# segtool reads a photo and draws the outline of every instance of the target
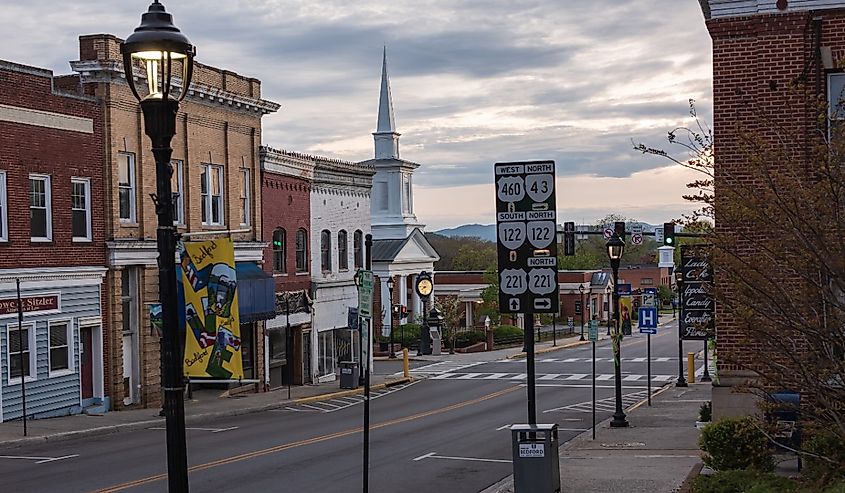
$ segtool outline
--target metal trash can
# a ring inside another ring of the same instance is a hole
[[[801,445],[800,412],[800,393],[791,391],[782,391],[770,394],[771,406],[770,410],[766,413],[766,417],[769,422],[775,425],[775,441],[779,444],[794,449],[800,449]],[[802,465],[800,453],[798,456],[798,467],[800,471]]]
[[[513,451],[514,493],[555,493],[561,491],[560,480],[558,429],[557,424],[516,424],[511,427]]]
[[[359,387],[359,372],[358,363],[351,361],[339,362],[340,372],[340,389],[355,389]]]

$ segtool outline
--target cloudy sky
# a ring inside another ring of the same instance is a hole
[[[687,123],[687,99],[696,98],[700,114],[709,122],[711,102],[711,45],[697,0],[325,0],[169,0],[164,4],[198,49],[198,61],[262,79],[263,96],[282,105],[281,111],[264,119],[264,143],[274,147],[355,161],[372,158],[383,44],[387,49],[401,157],[423,164],[415,176],[417,214],[430,230],[473,222],[493,223],[492,163],[506,160],[553,159],[557,162],[559,220],[592,221],[611,212],[658,224],[691,209],[681,198],[691,173],[653,157],[644,157],[631,150],[631,140],[662,147],[667,129]],[[0,33],[7,42],[0,44],[0,58],[68,73],[68,61],[78,58],[77,35],[106,32],[125,38],[138,23],[149,2],[132,0],[29,0],[4,4],[4,19]]]

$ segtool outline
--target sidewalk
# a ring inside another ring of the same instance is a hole
[[[628,411],[629,428],[613,429],[609,427],[609,419],[596,426],[596,441],[591,440],[591,431],[583,433],[563,446],[560,451],[561,492],[641,493],[678,492],[688,476],[700,469],[701,460],[697,442],[699,431],[695,427],[700,405],[711,398],[712,387],[711,383],[695,383],[686,388],[679,388],[670,384],[653,397],[651,408],[640,402]],[[483,493],[513,493],[513,478],[509,477],[487,489]]]
[[[5,450],[19,446],[46,441],[66,440],[83,436],[100,435],[162,425],[165,419],[159,416],[159,408],[151,408],[108,412],[101,415],[79,415],[42,419],[27,419],[28,437],[23,437],[23,424],[21,420],[0,423],[0,449]],[[225,390],[193,390],[193,399],[185,399],[186,425],[204,423],[211,419],[259,412],[283,407],[292,403],[326,399],[363,392],[363,386],[355,390],[341,390],[337,381],[316,385],[292,386],[290,401],[286,387],[269,392],[255,393],[242,393],[230,397]],[[373,375],[371,388],[376,389],[408,382],[407,378],[384,375]]]

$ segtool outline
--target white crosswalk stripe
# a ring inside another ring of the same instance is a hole
[[[581,357],[577,358],[544,358],[535,360],[538,363],[574,363],[591,362],[594,360],[590,357]],[[624,363],[646,363],[648,358],[644,357],[624,358],[623,356],[622,361]],[[654,357],[650,360],[654,363],[661,363],[677,361],[677,357]],[[504,359],[495,362],[500,363],[516,363],[525,364],[525,359]],[[612,362],[614,361],[612,357],[596,357],[595,362]]]
[[[525,380],[528,376],[524,373],[488,373],[480,372],[476,373],[460,372],[451,372],[429,377],[430,380]],[[591,381],[591,375],[586,374],[537,373],[537,381]],[[647,375],[636,374],[623,376],[623,381],[630,382],[645,382]],[[673,375],[652,375],[652,381],[661,382],[669,381],[677,377]],[[615,374],[600,374],[595,376],[597,381],[609,381],[614,379]]]
[[[447,360],[426,365],[411,369],[410,373],[415,377],[425,378],[437,375],[440,375],[476,366],[485,363],[483,362],[468,363],[451,361]],[[397,371],[394,375],[398,376],[403,374]]]
[[[543,411],[543,413],[560,412],[571,411],[588,413],[592,412],[592,401],[585,401]],[[647,397],[649,391],[645,390],[626,394],[623,394],[622,401],[623,407],[629,407],[639,402]],[[606,412],[615,411],[615,396],[598,400],[595,403],[596,410]]]

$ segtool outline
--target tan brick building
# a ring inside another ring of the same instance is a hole
[[[160,356],[158,336],[152,335],[149,322],[149,305],[158,302],[158,293],[155,208],[149,194],[155,193],[155,170],[150,141],[144,133],[142,112],[126,81],[119,51],[121,40],[111,34],[80,36],[80,59],[71,63],[84,93],[99,99],[104,113],[105,204],[104,209],[107,264],[109,268],[106,281],[106,321],[109,344],[104,349],[107,378],[113,409],[134,406],[152,407],[160,404]],[[260,264],[263,259],[259,154],[262,116],[277,110],[280,105],[261,99],[260,80],[197,63],[190,88],[177,116],[177,131],[173,141],[173,191],[177,193],[175,217],[179,233],[218,232],[235,240],[237,265]],[[264,389],[263,324],[260,315],[241,314],[245,380],[256,380],[255,388]],[[144,70],[136,67],[133,75],[138,79],[145,79]]]

